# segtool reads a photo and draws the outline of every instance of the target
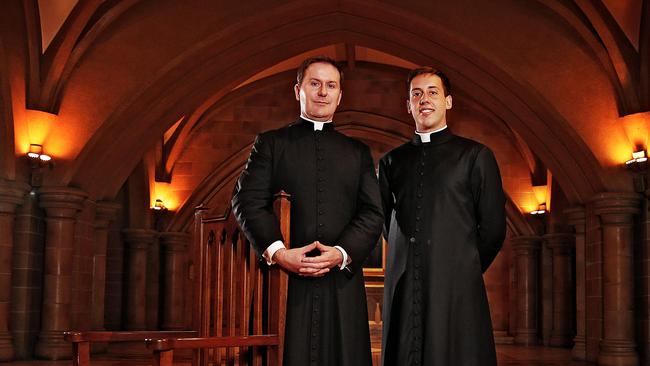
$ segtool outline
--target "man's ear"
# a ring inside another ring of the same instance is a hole
[[[343,94],[342,90],[339,94],[337,102],[337,106],[339,105],[342,98],[342,92]]]
[[[451,95],[447,95],[445,98],[446,105],[446,109],[448,110],[452,108],[452,97]]]
[[[300,86],[299,84],[295,84],[294,88],[295,96],[297,101],[300,101]]]
[[[411,111],[410,102],[407,98],[406,103],[407,113],[409,114],[413,113]]]

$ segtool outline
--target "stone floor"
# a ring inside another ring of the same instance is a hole
[[[540,347],[526,347],[505,345],[497,346],[499,366],[580,366],[595,365],[590,363],[571,361],[571,353],[569,349],[564,349]],[[92,364],[96,366],[142,366],[152,364],[146,360],[120,358],[114,357],[110,358],[104,354],[93,358]],[[70,361],[15,361],[17,362],[5,363],[0,362],[0,365],[31,366],[47,366],[70,365]],[[187,362],[178,362],[177,365],[186,366],[190,364]]]

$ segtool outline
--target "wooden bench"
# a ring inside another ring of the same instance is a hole
[[[194,331],[120,331],[116,332],[110,331],[69,331],[64,333],[64,340],[72,343],[73,353],[72,364],[75,366],[90,366],[90,344],[93,342],[120,342],[139,341],[143,342],[147,339],[174,338],[191,337],[197,336],[198,332]]]

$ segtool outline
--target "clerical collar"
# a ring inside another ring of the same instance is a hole
[[[419,135],[422,143],[427,143],[431,142],[431,135],[437,133],[446,129],[447,125],[444,126],[436,130],[429,132],[421,132],[415,131],[415,134]]]
[[[324,121],[326,122],[320,121],[316,121],[308,118],[302,115],[299,117],[304,120],[313,124],[313,127],[314,131],[319,131],[323,130],[324,126],[328,123],[327,128],[331,127],[332,120]]]
[[[435,131],[424,133],[419,132],[415,132],[412,139],[412,143],[415,145],[424,145],[422,144],[431,145],[435,145],[446,142],[453,138],[454,135],[451,132],[446,126],[445,126]]]

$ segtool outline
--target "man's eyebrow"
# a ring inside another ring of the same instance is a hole
[[[326,80],[324,81],[320,79],[312,77],[312,78],[307,79],[310,81],[315,81],[327,83],[337,83],[338,85],[338,81],[334,80]]]

